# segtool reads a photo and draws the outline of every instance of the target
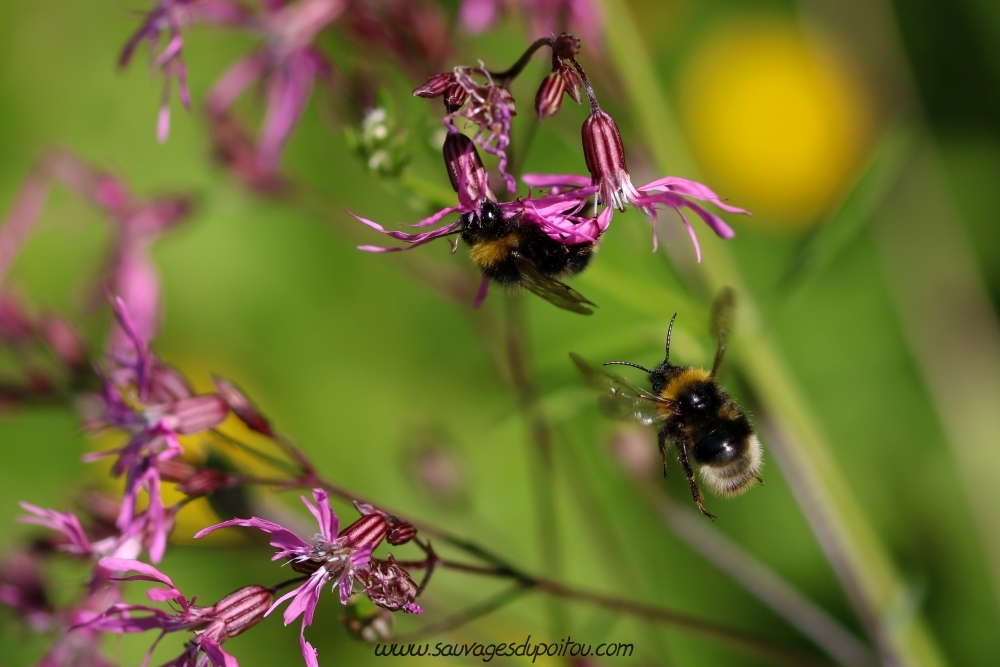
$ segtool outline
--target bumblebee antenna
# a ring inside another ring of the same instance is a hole
[[[666,351],[665,362],[669,362],[670,345],[671,345],[672,330],[678,313],[675,313],[672,318],[669,325],[668,330],[666,341]]]
[[[636,368],[642,370],[648,374],[652,373],[652,371],[638,364],[630,362],[622,361],[611,361],[603,364],[604,366],[611,365],[624,365]]]

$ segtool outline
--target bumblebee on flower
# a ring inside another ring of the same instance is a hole
[[[562,281],[585,270],[610,224],[614,210],[624,211],[630,202],[650,218],[654,226],[653,250],[658,249],[655,229],[657,206],[675,209],[690,235],[699,261],[702,255],[694,230],[682,209],[692,211],[723,239],[736,235],[728,223],[692,199],[708,200],[727,212],[741,214],[749,212],[723,203],[707,186],[686,179],[669,176],[635,188],[626,165],[624,148],[616,122],[599,105],[591,83],[576,58],[581,43],[574,36],[538,39],[508,71],[492,72],[483,68],[456,67],[454,72],[433,75],[413,93],[424,98],[443,97],[445,108],[444,125],[449,129],[443,148],[445,165],[459,202],[409,226],[420,228],[436,226],[451,214],[460,214],[457,220],[418,234],[389,230],[376,222],[355,215],[361,222],[408,245],[398,247],[360,246],[361,251],[380,252],[408,250],[438,238],[456,235],[469,246],[471,259],[483,275],[474,306],[479,307],[487,295],[489,282],[528,289],[559,307],[582,314],[591,314],[594,304]],[[477,145],[499,157],[498,169],[510,192],[516,191],[513,175],[509,174],[506,148],[510,142],[510,122],[514,114],[514,100],[507,88],[536,50],[546,45],[552,50],[552,72],[544,79],[536,95],[535,110],[540,120],[558,113],[564,95],[581,103],[580,88],[585,89],[592,109],[582,128],[583,152],[590,175],[525,174],[520,179],[529,187],[528,196],[500,202],[489,187],[487,172],[478,154]],[[454,123],[459,116],[480,128],[472,138],[460,133]],[[530,188],[548,188],[548,192],[536,195]],[[473,75],[486,79],[486,84],[475,84]]]

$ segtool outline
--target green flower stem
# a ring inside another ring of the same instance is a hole
[[[857,502],[831,454],[817,421],[774,342],[766,333],[733,259],[723,244],[707,238],[704,274],[708,286],[713,292],[724,284],[736,287],[742,298],[734,347],[739,354],[740,367],[773,423],[774,442],[768,442],[773,454],[783,460],[789,483],[809,493],[808,499],[798,496],[802,509],[853,602],[861,620],[876,623],[871,640],[879,645],[886,657],[904,665],[938,666],[946,664],[923,622],[913,617],[894,624],[887,617],[906,589],[890,557]],[[640,35],[623,0],[604,0],[609,57],[625,87],[628,105],[660,171],[694,177],[695,171]]]
[[[978,538],[985,549],[995,594],[1000,598],[1000,531],[996,531],[996,518],[1000,505],[1000,487],[995,479],[1000,468],[1000,450],[997,446],[1000,418],[1000,330],[988,291],[958,213],[947,191],[939,159],[929,142],[924,142],[914,151],[900,184],[880,214],[875,229],[876,246],[901,324],[954,456],[969,508],[978,528]]]

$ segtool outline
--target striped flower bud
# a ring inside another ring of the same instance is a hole
[[[563,78],[566,86],[566,93],[579,105],[582,101],[581,93],[582,83],[580,78],[576,71],[564,63],[560,63],[559,71]]]
[[[624,149],[619,129],[612,116],[597,108],[583,124],[582,136],[585,160],[592,179],[592,184],[599,186],[601,202],[623,212],[629,201],[639,197],[638,193],[632,185],[625,161]]]
[[[475,206],[485,199],[496,200],[488,185],[488,175],[473,141],[465,135],[458,133],[448,133],[443,148],[443,154],[446,168],[453,187],[459,196],[459,202],[465,206]]]
[[[445,93],[448,88],[454,83],[454,74],[449,72],[436,74],[429,76],[421,86],[413,90],[412,95],[427,98],[432,98],[437,97]]]
[[[444,104],[448,113],[453,113],[463,106],[468,98],[468,91],[462,86],[457,83],[453,83],[447,89],[444,94]]]
[[[360,518],[341,532],[338,540],[342,545],[357,550],[374,550],[385,537],[388,531],[388,524],[383,516],[376,514],[369,514]]]
[[[396,524],[392,526],[386,539],[389,544],[396,546],[404,544],[413,539],[417,535],[417,530],[412,524],[396,519]]]
[[[236,636],[253,627],[263,619],[273,600],[273,595],[271,591],[259,585],[251,585],[240,589],[227,596],[206,610],[205,616],[212,621],[212,627],[220,621],[225,625],[216,633],[212,633],[214,639],[219,643]]]
[[[271,438],[277,437],[268,421],[236,385],[222,377],[213,375],[213,381],[220,396],[226,403],[231,411],[250,429]]]
[[[560,109],[563,96],[567,89],[566,82],[561,73],[556,71],[545,77],[537,92],[535,100],[535,109],[540,121],[556,114]]]

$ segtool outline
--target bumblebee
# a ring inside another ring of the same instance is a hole
[[[485,276],[496,283],[508,286],[521,286],[561,308],[583,314],[592,314],[594,304],[558,279],[577,274],[587,266],[594,252],[594,243],[564,244],[550,237],[537,225],[523,222],[519,213],[505,219],[500,205],[487,199],[481,205],[478,213],[472,212],[463,215],[460,237],[470,248],[470,257]]]
[[[569,354],[589,386],[602,392],[600,404],[604,412],[613,417],[625,417],[641,423],[659,425],[658,443],[663,462],[663,473],[667,476],[667,448],[674,444],[695,503],[701,512],[710,518],[716,518],[704,508],[700,487],[693,471],[696,465],[704,482],[714,491],[727,497],[745,492],[755,480],[762,483],[757,474],[763,462],[760,442],[745,413],[715,380],[724,355],[735,298],[731,288],[723,288],[713,304],[711,327],[718,344],[712,371],[670,363],[670,341],[676,314],[672,317],[667,335],[665,359],[652,370],[632,362],[613,361],[603,364],[632,366],[648,373],[653,392],[643,389],[616,373],[594,366],[575,353]]]

